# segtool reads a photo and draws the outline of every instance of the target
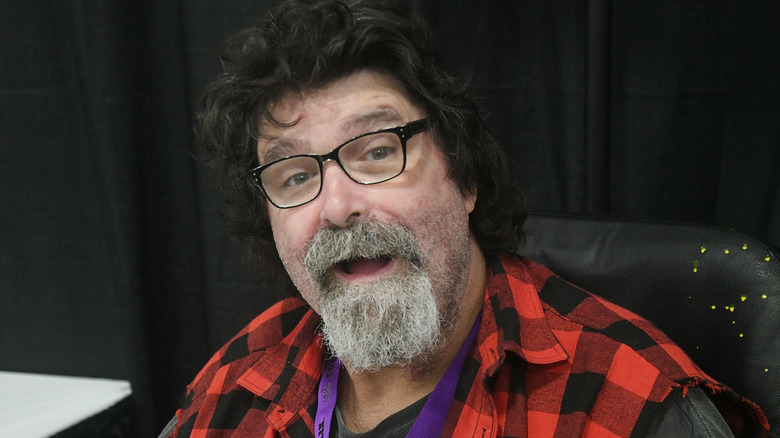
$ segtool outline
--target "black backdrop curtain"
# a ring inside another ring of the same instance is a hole
[[[218,71],[217,51],[223,39],[275,1],[78,1],[42,0],[27,2],[1,0],[0,27],[0,314],[0,369],[128,379],[133,383],[136,436],[151,436],[170,418],[185,385],[218,347],[281,294],[261,284],[240,246],[227,236],[217,214],[222,206],[214,173],[193,158],[193,114],[202,89]],[[535,210],[595,213],[629,217],[687,221],[736,228],[780,246],[780,3],[773,0],[743,2],[676,0],[646,2],[572,1],[417,1],[413,5],[437,30],[444,60],[459,76],[469,79],[486,108],[488,123],[507,148],[513,172]]]

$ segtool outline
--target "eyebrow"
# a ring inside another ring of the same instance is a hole
[[[266,150],[263,156],[263,162],[260,164],[266,164],[295,154],[296,151],[299,150],[299,145],[295,144],[294,143],[277,137],[270,139],[266,144]]]
[[[395,111],[389,108],[382,108],[368,113],[362,114],[349,120],[339,128],[339,132],[346,137],[353,138],[358,135],[383,129],[397,126],[403,123],[402,117]]]
[[[345,142],[357,136],[374,131],[397,126],[403,123],[402,117],[395,111],[389,108],[380,108],[380,109],[353,117],[339,127],[338,132],[345,138]],[[262,164],[266,164],[290,156],[295,155],[301,148],[301,144],[295,140],[290,141],[277,137],[271,137],[267,142]],[[338,146],[334,144],[334,149]]]

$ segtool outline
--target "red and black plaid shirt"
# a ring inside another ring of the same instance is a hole
[[[647,427],[662,401],[672,390],[697,385],[747,406],[734,427],[753,426],[768,430],[767,420],[756,406],[737,397],[731,390],[709,378],[674,344],[649,322],[626,310],[568,284],[537,263],[505,254],[492,262],[478,337],[464,366],[442,436],[568,437],[573,436],[626,437]],[[303,300],[287,298],[260,315],[212,358],[187,389],[184,405],[177,413],[176,436],[312,437],[317,402],[316,393],[323,360],[317,316]]]

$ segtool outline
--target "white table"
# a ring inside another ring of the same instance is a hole
[[[79,377],[59,376],[0,371],[0,438],[30,438],[47,437],[67,429],[113,406],[132,394],[129,381]]]

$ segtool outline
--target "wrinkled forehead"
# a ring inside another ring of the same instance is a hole
[[[261,115],[259,128],[263,131],[292,126],[297,123],[302,114],[302,107],[317,101],[322,112],[328,112],[328,106],[343,103],[351,98],[355,100],[364,99],[372,92],[394,96],[401,106],[414,106],[401,82],[390,74],[373,70],[358,70],[325,83],[308,87],[300,90],[287,91],[280,93],[268,103],[265,113]]]

